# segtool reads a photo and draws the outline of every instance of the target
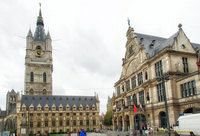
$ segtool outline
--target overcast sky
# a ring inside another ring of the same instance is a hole
[[[24,88],[25,53],[26,41],[25,39],[30,27],[33,33],[35,30],[37,17],[39,12],[39,2],[42,2],[42,14],[44,21],[46,33],[49,29],[52,38],[53,54],[53,94],[60,95],[60,94],[71,95],[94,95],[94,91],[98,93],[100,100],[100,111],[105,113],[107,100],[108,96],[112,96],[114,89],[114,83],[120,78],[122,59],[125,53],[126,33],[128,27],[127,18],[129,18],[132,27],[134,28],[135,32],[168,38],[178,31],[178,24],[182,23],[184,31],[191,42],[200,43],[200,37],[199,33],[200,27],[200,0],[0,0],[0,107],[5,110],[6,97],[6,93],[12,89],[21,92]]]

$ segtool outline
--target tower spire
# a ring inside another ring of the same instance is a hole
[[[39,15],[37,19],[37,25],[41,25],[44,26],[42,15],[41,8],[41,3],[39,3],[40,8],[39,13]]]

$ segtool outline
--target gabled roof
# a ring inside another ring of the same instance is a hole
[[[24,103],[26,106],[27,110],[29,110],[29,106],[32,104],[33,104],[35,110],[36,110],[39,103],[42,107],[42,109],[43,111],[46,104],[49,106],[49,110],[51,110],[53,104],[55,104],[57,110],[59,109],[59,105],[62,104],[63,106],[63,110],[66,110],[66,105],[69,104],[71,110],[74,104],[78,107],[82,104],[84,109],[86,108],[84,107],[88,104],[90,107],[91,108],[93,104],[96,106],[96,97],[94,96],[60,96],[54,95],[50,96],[38,95],[23,95],[21,101],[21,107]]]
[[[15,92],[13,88],[10,93],[15,94],[17,93]]]

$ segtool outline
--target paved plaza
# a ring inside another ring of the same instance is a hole
[[[135,135],[130,135],[130,132],[124,132],[110,131],[105,131],[107,132],[99,133],[87,133],[87,136],[133,136]],[[169,136],[169,134],[168,133],[164,133],[160,132],[161,133],[156,132],[154,133],[149,134],[151,135],[147,134],[144,134],[144,133],[141,135],[138,133],[134,136]],[[77,136],[77,134],[71,134],[71,136]],[[174,136],[174,134],[171,134],[171,136]]]

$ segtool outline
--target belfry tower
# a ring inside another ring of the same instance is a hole
[[[39,15],[37,19],[36,28],[34,35],[33,36],[31,31],[30,29],[26,38],[26,46],[25,67],[25,81],[24,94],[29,95],[52,95],[52,74],[53,70],[52,57],[52,49],[50,33],[48,32],[46,35],[44,28],[44,24],[42,15],[41,10],[41,4],[40,6]]]

